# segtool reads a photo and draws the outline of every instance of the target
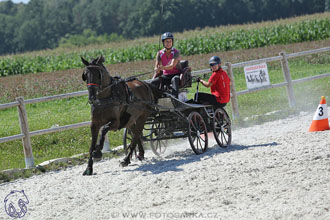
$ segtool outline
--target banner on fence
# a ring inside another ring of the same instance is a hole
[[[267,64],[266,63],[263,63],[259,64],[250,66],[246,66],[244,67],[245,77],[247,85],[247,88],[250,89],[266,86],[270,85],[270,82],[268,73]]]

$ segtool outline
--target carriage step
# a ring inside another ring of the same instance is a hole
[[[184,134],[184,132],[180,131],[176,131],[178,132],[173,132],[173,136],[177,137],[178,136],[183,136]]]

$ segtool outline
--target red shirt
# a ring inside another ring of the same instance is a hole
[[[218,71],[213,72],[211,76],[208,81],[208,82],[212,83],[211,89],[211,93],[216,97],[217,102],[222,103],[228,103],[230,100],[230,79],[225,71],[220,68]]]

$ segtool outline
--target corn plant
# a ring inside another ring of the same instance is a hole
[[[283,24],[271,26],[267,26],[257,29],[245,29],[241,26],[237,29],[231,30],[226,32],[210,34],[206,32],[208,34],[182,39],[177,41],[176,46],[181,52],[182,55],[186,55],[205,54],[213,52],[263,47],[270,45],[298,43],[298,42],[322,40],[330,37],[330,18],[309,20],[291,24]],[[74,52],[58,55],[28,56],[22,55],[18,56],[6,57],[0,59],[0,76],[4,76],[29,73],[44,72],[49,72],[83,67],[80,60],[80,56],[90,59],[102,55],[106,57],[106,62],[111,64],[142,60],[147,60],[154,59],[159,46],[158,44],[146,43],[141,45],[124,48],[113,49],[109,48],[79,52]]]

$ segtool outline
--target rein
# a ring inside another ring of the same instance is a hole
[[[139,74],[128,77],[127,79],[129,82],[129,79],[131,79],[145,75],[149,74],[154,72],[154,69],[153,71],[149,71],[144,73]]]

